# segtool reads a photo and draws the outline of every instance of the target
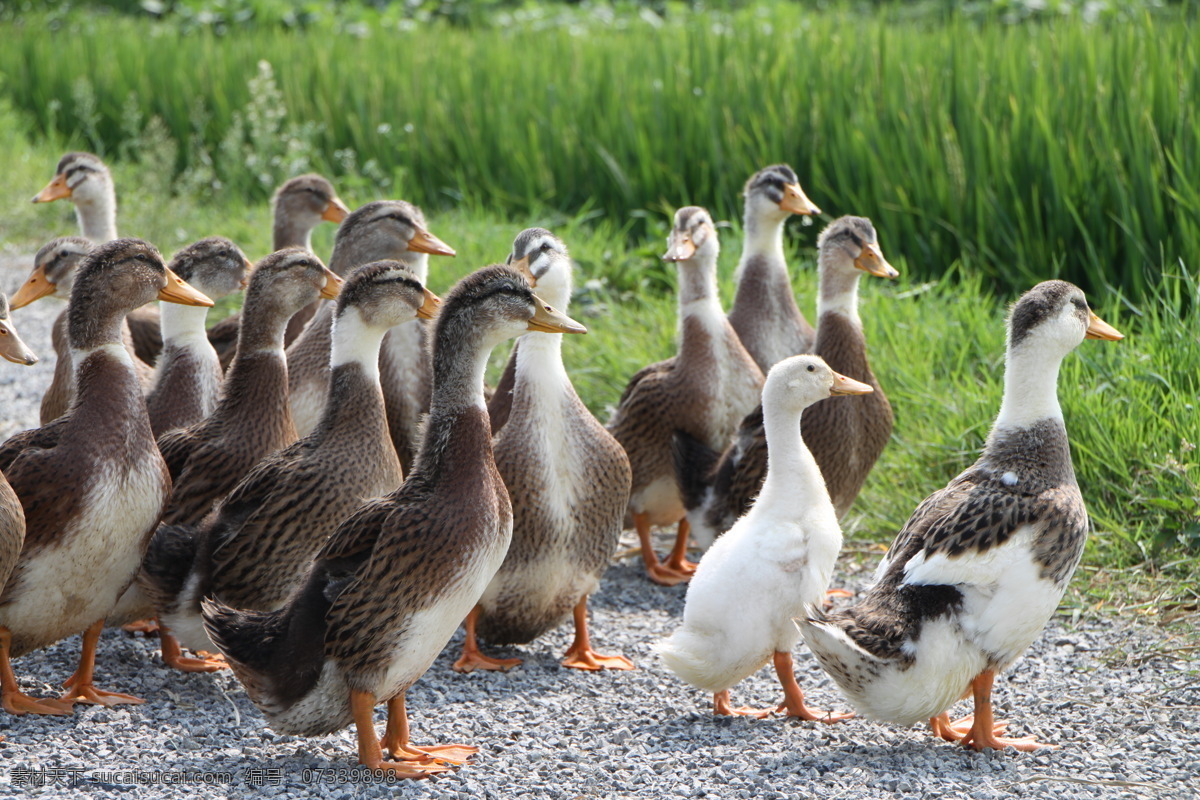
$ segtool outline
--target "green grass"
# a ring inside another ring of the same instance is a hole
[[[913,273],[934,280],[956,262],[1010,293],[1050,275],[1069,277],[1095,293],[1113,285],[1140,300],[1152,297],[1164,263],[1200,267],[1200,164],[1200,30],[1182,11],[1090,24],[1079,14],[1034,25],[979,24],[963,17],[906,19],[901,9],[866,15],[855,10],[811,11],[798,4],[773,4],[730,13],[678,14],[657,18],[535,14],[525,23],[466,30],[444,25],[382,26],[346,32],[232,27],[226,35],[139,20],[67,14],[52,31],[41,16],[0,23],[0,93],[33,117],[37,134],[62,133],[119,159],[149,158],[179,179],[179,191],[261,200],[284,175],[311,166],[439,210],[464,209],[513,218],[551,208],[600,215],[615,229],[648,236],[662,211],[687,201],[736,218],[741,185],[752,170],[775,161],[790,161],[813,199],[832,214],[865,214],[910,256]]]

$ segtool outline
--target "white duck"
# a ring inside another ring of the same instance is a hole
[[[791,651],[800,638],[791,619],[823,598],[842,542],[840,526],[817,464],[801,438],[800,421],[804,408],[832,395],[869,394],[873,388],[833,372],[819,356],[803,355],[786,358],[771,369],[763,389],[763,410],[770,455],[767,476],[755,505],[707,551],[690,583],[682,628],[656,647],[668,667],[691,685],[714,693],[714,714],[764,716],[772,712],[730,707],[729,688],[772,660],[786,697],[779,709],[802,719],[836,722],[848,717],[808,709],[794,675]]]
[[[1027,752],[1046,746],[1033,737],[1001,738],[1005,725],[994,723],[990,692],[996,673],[1012,665],[1037,637],[1056,608],[1082,553],[1089,522],[1073,469],[1067,435],[1056,393],[1061,360],[1086,338],[1117,340],[1124,336],[1091,312],[1080,288],[1055,279],[1038,284],[1018,301],[1010,314],[1003,403],[979,460],[917,507],[878,568],[875,585],[852,607],[827,615],[813,608],[797,622],[815,656],[862,714],[906,726],[928,718],[936,735],[977,749],[1013,747]],[[976,705],[974,716],[952,723],[946,710],[969,691]]]

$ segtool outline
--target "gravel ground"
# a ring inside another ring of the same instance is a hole
[[[354,779],[345,773],[356,762],[353,729],[314,739],[274,735],[231,675],[183,675],[162,668],[156,642],[106,631],[97,664],[98,686],[144,697],[144,706],[78,707],[70,718],[0,716],[0,796],[61,797],[74,776],[73,796],[125,798],[261,796],[487,798],[685,797],[778,798],[820,795],[827,798],[970,797],[1132,798],[1197,796],[1200,778],[1197,666],[1161,644],[1166,633],[1142,617],[1078,614],[1056,618],[1024,659],[996,683],[997,715],[1012,720],[1011,735],[1035,734],[1062,747],[1033,754],[972,752],[932,739],[923,726],[905,729],[857,720],[831,726],[784,720],[714,719],[708,696],[679,682],[655,661],[649,646],[678,625],[686,589],[651,586],[632,558],[610,569],[592,602],[593,640],[601,652],[620,652],[636,661],[638,671],[585,674],[559,667],[558,661],[570,640],[569,626],[524,649],[498,649],[497,656],[521,655],[527,662],[509,673],[456,674],[449,668],[461,643],[461,632],[408,696],[415,743],[464,741],[481,747],[472,763],[433,780],[385,785]],[[60,306],[42,301],[15,315],[22,336],[45,361],[32,369],[0,364],[0,438],[36,423],[38,400],[53,370],[48,327]],[[23,690],[46,697],[72,672],[80,649],[77,636],[14,663]],[[846,704],[801,645],[797,659],[800,682],[818,707],[846,710]],[[734,703],[766,707],[780,692],[769,668],[734,688]],[[0,257],[0,288],[12,292],[24,276],[30,260]],[[848,558],[838,582],[857,589],[870,573]]]

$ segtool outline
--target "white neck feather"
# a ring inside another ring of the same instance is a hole
[[[190,346],[201,343],[207,344],[206,320],[209,308],[205,307],[190,306],[159,301],[162,336],[164,342],[170,342],[183,346]]]
[[[133,359],[129,352],[123,343],[109,343],[88,349],[81,349],[71,348],[72,367],[77,370],[84,360],[95,353],[104,352],[114,359],[126,365],[132,370],[134,366]]]
[[[993,428],[1025,428],[1043,419],[1062,419],[1062,412],[1057,397],[1057,379],[1062,360],[1062,355],[1025,345],[1009,350],[1006,357],[1005,386],[1002,404]]]
[[[429,255],[425,253],[412,253],[410,259],[406,259],[405,262],[409,269],[419,280],[423,286],[427,284]]]
[[[115,198],[107,195],[97,199],[91,199],[80,197],[75,199],[75,207],[77,219],[83,236],[98,244],[102,244],[117,239]]]
[[[735,275],[735,280],[741,280],[746,265],[752,258],[761,257],[766,263],[782,266],[786,274],[786,260],[783,243],[783,235],[787,214],[777,218],[767,218],[759,214],[752,214],[748,209],[744,221],[744,242],[742,254]]]
[[[828,312],[840,313],[861,327],[861,321],[857,308],[859,279],[863,273],[854,267],[847,255],[838,248],[833,252],[822,252],[819,257],[819,290],[817,306],[818,318]]]
[[[518,379],[549,387],[570,383],[564,367],[561,354],[563,334],[540,332],[531,332],[520,337],[516,368]]]
[[[801,433],[800,416],[795,410],[779,409],[775,403],[766,403],[764,407],[764,425],[768,443],[768,472],[755,507],[761,506],[765,509],[778,508],[793,512],[798,508],[807,509],[806,513],[826,505],[830,514],[836,516],[820,470],[808,447],[804,444]]]
[[[379,349],[388,330],[369,325],[364,321],[359,310],[355,308],[347,308],[333,321],[331,352],[331,367],[353,362],[359,363],[365,375],[374,381],[379,381]]]

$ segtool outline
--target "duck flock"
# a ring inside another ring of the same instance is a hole
[[[1007,738],[990,705],[994,677],[1021,657],[1054,613],[1081,555],[1089,526],[1056,393],[1059,364],[1086,338],[1120,340],[1122,335],[1092,312],[1080,288],[1052,279],[1025,292],[1008,315],[1004,396],[983,452],[973,466],[920,502],[878,566],[873,585],[831,611],[827,590],[842,542],[840,524],[892,433],[892,408],[870,368],[856,301],[860,276],[897,277],[868,218],[847,216],[832,221],[818,237],[819,290],[815,330],[797,309],[784,256],[783,229],[788,216],[820,214],[786,164],[764,168],[745,186],[745,246],[728,315],[717,296],[718,230],[703,207],[678,209],[664,259],[677,265],[680,333],[677,355],[636,372],[606,427],[579,400],[561,358],[562,335],[587,332],[567,314],[573,266],[565,242],[541,227],[520,231],[505,264],[484,267],[462,278],[440,298],[426,287],[429,255],[454,256],[412,203],[381,199],[351,212],[320,175],[294,177],[274,195],[274,252],[254,264],[227,238],[204,238],[165,260],[152,244],[116,235],[114,186],[107,167],[91,153],[68,153],[35,202],[74,202],[83,236],[54,239],[37,253],[32,274],[10,300],[0,293],[0,356],[22,366],[38,361],[16,334],[20,308],[48,295],[69,300],[53,327],[56,375],[41,404],[41,425],[0,444],[0,687],[6,713],[67,715],[76,703],[141,703],[142,699],[95,686],[93,660],[105,625],[158,634],[166,667],[191,672],[233,671],[275,732],[316,737],[355,724],[360,764],[399,777],[427,777],[468,762],[476,746],[411,743],[404,696],[463,624],[467,633],[456,671],[505,670],[521,660],[490,657],[480,645],[527,644],[571,618],[576,635],[561,664],[580,670],[635,669],[629,659],[591,648],[587,605],[628,526],[637,530],[648,579],[666,586],[690,581],[682,624],[654,647],[673,674],[713,695],[713,713],[838,723],[855,716],[810,708],[795,676],[791,654],[801,637],[859,715],[904,726],[927,720],[934,736],[977,749],[1049,747],[1033,737]],[[80,664],[59,698],[33,698],[20,691],[10,660],[82,632]],[[729,689],[772,662],[784,695],[775,709],[734,707]],[[520,337],[494,391],[483,385],[489,353],[512,337]],[[328,267],[310,250],[310,232],[324,220],[339,224]],[[206,329],[212,300],[244,288],[242,312]],[[650,537],[655,526],[678,526],[673,549],[660,561]],[[946,709],[971,694],[974,715],[951,721]],[[384,702],[389,716],[381,739],[374,729],[373,709]],[[706,551],[698,565],[687,560],[693,544]]]

